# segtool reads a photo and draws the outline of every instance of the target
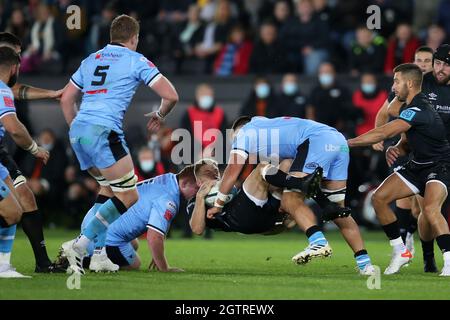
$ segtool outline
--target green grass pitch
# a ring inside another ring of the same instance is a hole
[[[145,241],[141,239],[139,252],[144,262],[141,271],[129,272],[121,272],[117,274],[93,274],[89,273],[81,278],[81,288],[77,290],[69,290],[66,285],[67,275],[63,274],[47,275],[33,274],[34,263],[31,249],[26,238],[22,232],[18,231],[13,253],[12,261],[17,270],[28,275],[33,275],[33,279],[0,279],[0,299],[195,299],[391,299],[450,299],[450,278],[440,278],[435,274],[423,274],[422,268],[420,243],[416,242],[417,258],[410,266],[403,269],[401,274],[390,276],[381,276],[381,289],[368,290],[365,278],[356,272],[352,253],[338,233],[329,232],[328,237],[334,252],[331,258],[313,261],[305,266],[294,265],[289,259],[307,244],[304,234],[294,232],[273,236],[247,236],[236,234],[214,233],[214,240],[205,240],[198,237],[192,240],[180,239],[176,234],[166,242],[166,255],[170,264],[185,269],[186,273],[160,273],[147,271],[150,255]],[[382,233],[365,232],[364,236],[367,248],[375,265],[380,266],[382,272],[390,260],[390,246]],[[50,254],[54,258],[61,243],[76,236],[75,232],[49,230],[45,233]],[[437,248],[435,249],[439,269],[442,267],[442,257]]]

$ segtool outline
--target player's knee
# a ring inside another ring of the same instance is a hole
[[[423,212],[425,216],[429,218],[432,217],[437,214],[440,214],[440,206],[437,205],[433,203],[429,204],[424,205],[424,207]]]
[[[285,191],[282,197],[280,206],[282,210],[289,212],[290,212],[303,203],[303,201],[299,193],[295,192]]]
[[[37,206],[34,194],[28,186],[27,184],[21,184],[17,186],[14,184],[15,187],[19,197],[19,201],[21,205],[26,212],[31,211],[37,210]]]
[[[376,208],[387,204],[388,203],[388,199],[386,194],[377,190],[377,191],[374,192],[371,199],[373,207]]]
[[[21,221],[21,218],[23,213],[22,209],[18,206],[13,206],[11,207],[6,208],[8,209],[3,210],[3,217],[2,215],[3,220],[3,224],[7,225],[3,227],[6,227],[11,226],[17,224]]]

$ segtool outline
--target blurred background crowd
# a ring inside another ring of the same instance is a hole
[[[235,94],[243,99],[235,104],[233,115],[296,116],[317,120],[336,128],[348,137],[363,133],[373,128],[376,113],[386,99],[390,89],[392,69],[398,64],[413,61],[415,50],[424,45],[435,50],[441,43],[447,43],[450,32],[450,0],[245,0],[0,0],[0,30],[11,32],[20,38],[23,44],[22,53],[21,76],[29,77],[55,76],[67,80],[85,56],[105,46],[109,41],[109,25],[116,15],[126,13],[139,19],[141,24],[139,51],[152,60],[168,78],[189,77],[194,89],[188,99],[181,95],[181,111],[156,135],[148,136],[143,128],[127,127],[126,137],[135,161],[137,174],[140,180],[180,169],[169,158],[175,144],[170,137],[175,128],[185,128],[192,133],[192,143],[207,151],[215,137],[204,138],[203,132],[214,127],[224,133],[233,120],[226,104],[216,94],[216,88],[222,84],[243,80],[251,84],[247,92],[227,92],[227,96]],[[15,157],[49,222],[78,229],[83,215],[93,202],[97,186],[94,180],[80,172],[65,135],[59,135],[49,122],[36,130],[26,102],[18,101],[17,108],[19,117],[52,156],[46,167],[22,150],[16,150]],[[372,221],[362,213],[370,210],[364,201],[366,194],[386,176],[388,171],[383,154],[368,147],[352,151],[348,204],[355,209],[355,216],[360,223],[370,227]],[[366,27],[367,7],[374,4],[381,8],[381,30],[370,30]],[[81,7],[81,29],[70,30],[66,27],[67,9],[71,4]],[[186,227],[182,214],[178,225]],[[203,123],[201,128],[193,126],[195,121]]]

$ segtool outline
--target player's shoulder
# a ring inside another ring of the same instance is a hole
[[[0,94],[3,96],[13,96],[13,93],[10,87],[9,87],[2,81],[0,81]]]

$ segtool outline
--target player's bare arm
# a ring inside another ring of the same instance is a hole
[[[39,88],[28,85],[17,83],[11,89],[13,92],[15,100],[28,100],[51,99],[60,99],[64,91],[64,88],[59,90],[51,90]]]
[[[400,119],[396,119],[378,128],[373,129],[366,133],[355,138],[347,140],[349,147],[357,147],[368,146],[377,143],[386,139],[391,138],[401,133],[408,131],[412,127],[407,122]]]
[[[152,90],[161,97],[161,103],[159,109],[146,115],[150,118],[147,125],[147,129],[151,132],[156,132],[159,128],[161,123],[164,119],[172,110],[175,106],[179,99],[178,94],[176,90],[170,81],[165,77],[161,75],[154,83],[150,83],[149,85]]]
[[[16,114],[8,114],[0,118],[0,121],[5,128],[5,130],[9,133],[16,144],[25,150],[28,151],[36,157],[42,160],[46,164],[49,158],[49,152],[42,148],[38,146],[36,142],[33,140],[28,131],[22,123],[17,118]]]
[[[381,127],[387,123],[389,119],[389,115],[387,110],[389,103],[387,99],[386,99],[382,106],[379,110],[376,116],[375,123],[375,128]],[[383,141],[373,145],[372,148],[377,151],[382,151],[384,150],[384,146]]]
[[[77,113],[75,104],[78,99],[80,95],[80,90],[70,82],[67,85],[61,98],[60,104],[64,115],[64,117],[68,125],[70,126]]]
[[[392,146],[389,147],[386,151],[386,160],[388,165],[392,167],[393,164],[399,157],[406,156],[410,151],[407,141],[406,135],[402,132],[401,138],[396,145]]]
[[[149,268],[154,270],[155,268],[159,271],[166,272],[183,272],[184,270],[178,268],[170,267],[166,259],[164,252],[164,237],[162,234],[155,231],[150,228],[147,233],[147,239],[148,245],[152,253],[153,260]]]
[[[205,198],[209,192],[216,182],[215,180],[204,182],[197,193],[194,207],[190,222],[191,231],[197,235],[202,235],[205,229],[206,224],[205,219],[206,208],[205,207]]]

